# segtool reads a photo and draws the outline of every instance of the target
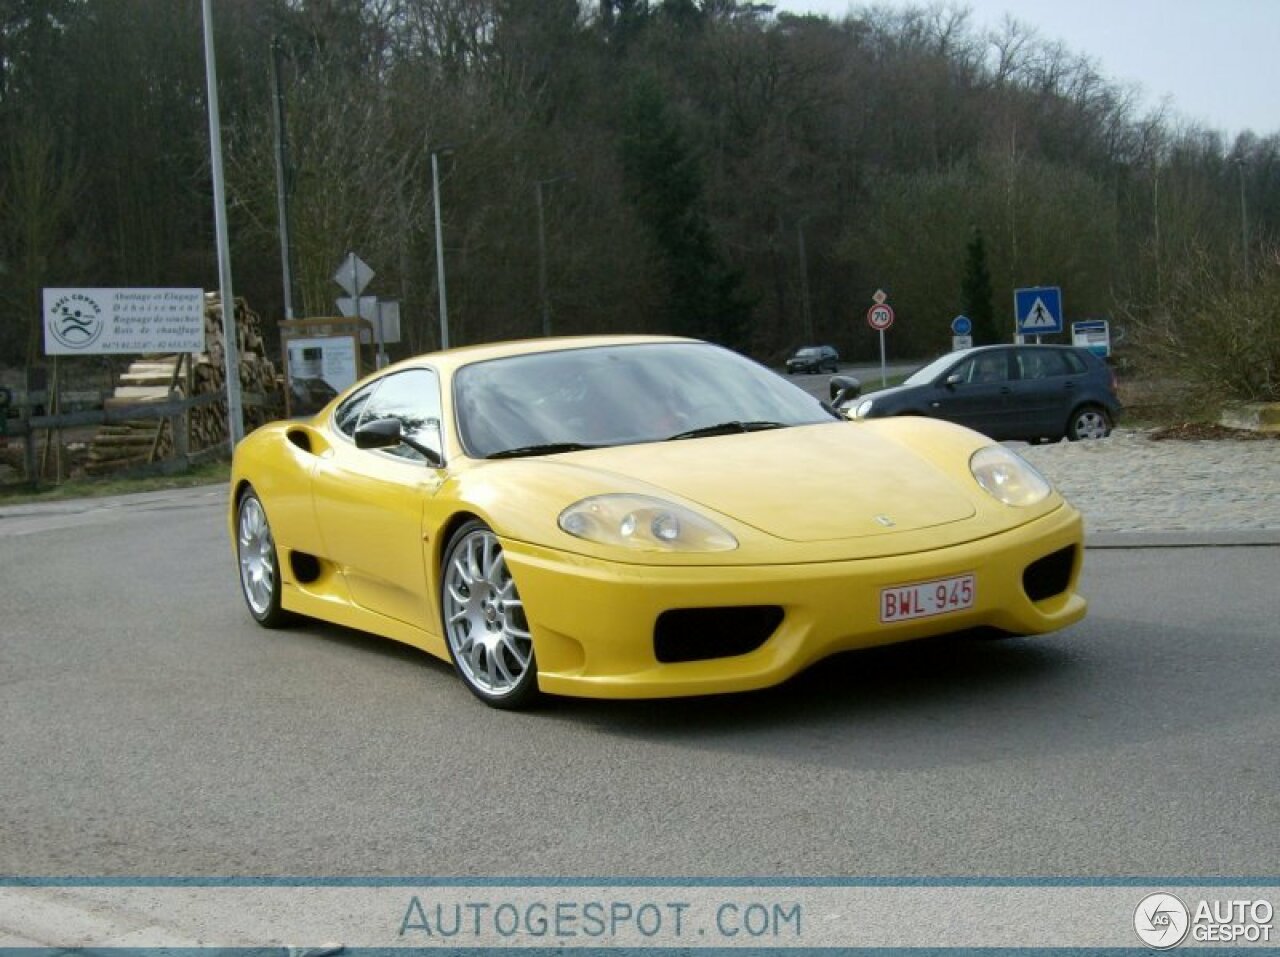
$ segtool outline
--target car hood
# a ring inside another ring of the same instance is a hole
[[[893,534],[964,520],[975,515],[971,499],[957,488],[956,482],[924,460],[890,441],[841,422],[816,426],[783,429],[602,450],[595,461],[582,454],[581,465],[613,472],[619,488],[628,480],[638,480],[784,540],[807,542]]]
[[[603,557],[660,564],[750,564],[760,562],[813,562],[905,554],[979,539],[1012,528],[1062,506],[1056,494],[1036,506],[1014,510],[981,491],[968,469],[969,456],[991,440],[950,423],[915,417],[824,424],[687,440],[609,448],[482,463],[457,476],[456,495],[514,539]],[[691,506],[721,524],[740,540],[735,552],[619,554],[618,549],[579,540],[559,530],[555,518],[569,505],[588,496],[623,492],[650,495]]]

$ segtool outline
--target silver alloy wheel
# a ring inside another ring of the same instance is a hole
[[[275,559],[275,547],[265,513],[256,495],[248,494],[242,499],[239,509],[238,532],[238,555],[242,588],[246,600],[254,616],[261,621],[270,617],[274,609],[278,577]]]
[[[485,697],[503,698],[527,687],[533,666],[533,645],[523,607],[497,537],[487,528],[480,527],[466,533],[451,547],[443,585],[443,607],[447,639],[454,659],[465,680]]]
[[[1079,439],[1100,439],[1106,437],[1109,431],[1108,421],[1104,412],[1095,408],[1087,408],[1077,413],[1072,427],[1073,437]]]

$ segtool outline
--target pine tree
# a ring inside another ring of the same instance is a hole
[[[725,262],[704,209],[704,186],[697,158],[667,108],[665,99],[657,83],[644,78],[634,86],[627,108],[621,152],[631,198],[650,233],[669,288],[669,318],[670,332],[705,338],[728,345],[741,345],[750,319],[750,306],[741,290],[742,273]]]
[[[1001,341],[995,322],[990,273],[987,264],[984,239],[980,228],[974,227],[966,249],[966,266],[961,291],[963,312],[971,319],[974,345],[991,344]]]

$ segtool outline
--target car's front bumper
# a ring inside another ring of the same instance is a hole
[[[607,562],[512,541],[503,542],[506,556],[532,626],[541,688],[549,693],[606,698],[683,696],[756,689],[779,683],[832,653],[984,627],[1016,634],[1038,634],[1063,628],[1083,618],[1087,603],[1076,591],[1084,547],[1080,513],[1065,505],[1050,514],[1006,532],[961,545],[887,558],[767,566],[661,567]],[[760,607],[779,606],[784,616],[769,638],[755,650],[727,657],[664,664],[655,654],[654,631],[659,615],[671,609]],[[881,589],[972,573],[975,577],[975,601],[971,609],[910,621],[880,624]],[[1037,602],[1028,597],[1023,584],[1025,568],[1040,559],[1070,547],[1075,551],[1063,591]]]

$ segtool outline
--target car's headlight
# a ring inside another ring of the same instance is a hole
[[[867,398],[858,403],[853,409],[853,418],[858,419],[867,417],[873,408],[874,403],[873,399]]]
[[[652,497],[633,494],[605,494],[584,499],[566,508],[559,517],[559,527],[569,534],[589,541],[643,551],[671,551],[708,552],[734,550],[738,544],[734,536],[711,521],[684,507]]]
[[[1003,446],[993,445],[978,450],[970,458],[970,469],[977,483],[994,497],[1007,505],[1014,506],[1028,506],[1036,504],[1046,498],[1052,490],[1049,482],[1026,461]]]

